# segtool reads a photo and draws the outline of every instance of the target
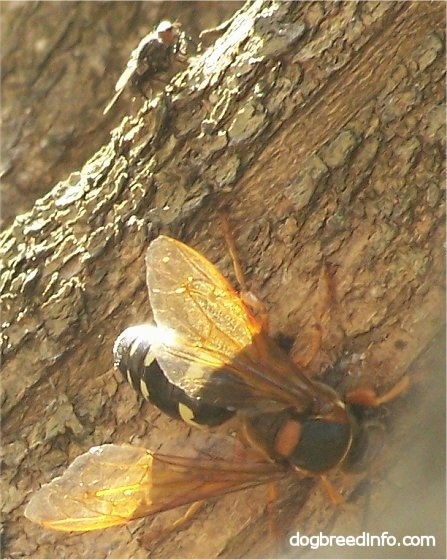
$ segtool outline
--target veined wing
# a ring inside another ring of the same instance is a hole
[[[154,318],[160,333],[160,341],[153,348],[158,361],[168,378],[192,397],[202,399],[212,404],[233,409],[251,411],[275,410],[290,406],[306,408],[311,400],[319,392],[316,388],[262,330],[261,324],[252,314],[217,268],[199,253],[181,242],[161,235],[149,245],[146,257],[147,282]]]
[[[152,453],[143,448],[126,445],[105,444],[94,448],[76,458],[63,475],[46,484],[33,495],[25,511],[26,518],[48,529],[63,531],[87,531],[125,524],[131,520],[147,516],[183,505],[261,484],[284,477],[287,472],[279,466],[269,463],[240,463],[210,459],[189,459]]]

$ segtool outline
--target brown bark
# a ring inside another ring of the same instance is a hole
[[[116,81],[126,64],[129,54],[139,41],[155,24],[164,19],[179,20],[194,38],[203,29],[217,24],[237,10],[239,2],[63,2],[2,2],[1,34],[2,40],[2,183],[1,187],[3,224],[10,224],[14,216],[29,210],[37,198],[47,193],[55,183],[65,178],[70,171],[77,169],[109,139],[110,130],[119,119],[119,107],[104,119],[102,111],[111,97]]]
[[[170,94],[144,104],[137,116],[125,118],[110,140],[83,168],[58,185],[1,236],[5,268],[2,276],[4,360],[2,378],[3,447],[2,496],[6,524],[3,555],[33,557],[237,557],[274,555],[268,535],[264,487],[214,500],[183,531],[163,537],[160,530],[180,515],[175,511],[122,528],[81,535],[61,535],[44,531],[23,518],[23,508],[31,491],[60,472],[72,458],[95,444],[132,442],[155,450],[193,445],[206,450],[212,445],[212,435],[191,431],[139,403],[126,383],[112,370],[111,349],[115,337],[126,326],[144,321],[150,315],[144,283],[144,252],[150,240],[163,231],[198,248],[231,277],[229,261],[216,220],[216,208],[227,207],[251,288],[268,304],[272,334],[284,333],[298,340],[294,350],[301,352],[315,319],[321,319],[324,336],[318,353],[308,372],[316,376],[328,364],[337,364],[339,389],[361,382],[385,390],[406,373],[416,371],[409,394],[390,406],[391,427],[382,456],[362,475],[334,474],[332,481],[355,504],[355,513],[334,508],[312,480],[293,477],[281,486],[276,508],[282,556],[300,556],[309,552],[286,545],[289,534],[358,534],[368,530],[437,535],[437,551],[423,549],[423,556],[442,555],[445,521],[438,501],[444,490],[444,479],[435,479],[443,453],[443,418],[432,414],[434,407],[443,410],[442,377],[444,350],[436,335],[444,331],[444,198],[442,186],[444,167],[444,3],[296,3],[264,4],[248,3],[223,38],[172,81]],[[320,318],[322,299],[319,279],[325,262],[331,268],[334,291],[329,313]],[[422,531],[406,513],[422,506],[431,524]],[[365,482],[371,482],[371,514],[365,517]],[[393,494],[389,489],[392,473],[404,488]],[[430,344],[432,362],[416,360]],[[350,550],[334,548],[323,552],[345,557]],[[431,493],[426,480],[436,480]],[[394,553],[384,548],[373,555]]]

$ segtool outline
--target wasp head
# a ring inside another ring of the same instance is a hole
[[[174,45],[179,42],[180,36],[180,23],[173,23],[168,20],[164,20],[157,26],[156,31],[157,36],[160,41],[164,44],[169,46]]]

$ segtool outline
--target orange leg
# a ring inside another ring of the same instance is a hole
[[[322,330],[320,325],[314,325],[310,332],[310,336],[311,340],[307,347],[305,352],[300,355],[294,354],[292,357],[293,362],[297,364],[301,369],[306,369],[313,360],[316,357],[321,346],[322,336]]]
[[[205,499],[191,504],[183,515],[171,524],[161,529],[158,528],[151,532],[142,536],[140,540],[142,546],[143,546],[149,550],[152,548],[154,542],[167,538],[172,533],[181,531],[186,529],[186,525],[190,522],[197,513],[201,509],[205,506]]]
[[[333,504],[339,506],[345,503],[345,501],[343,497],[340,493],[335,487],[328,479],[326,475],[319,475],[319,478],[324,487],[324,488]]]
[[[238,255],[236,247],[229,223],[228,216],[225,212],[220,212],[220,219],[223,232],[228,248],[237,281],[241,289],[240,296],[246,306],[251,309],[261,323],[264,331],[268,332],[268,314],[262,301],[252,292],[248,289]]]
[[[309,336],[310,340],[304,352],[300,350],[294,352],[292,356],[293,361],[300,367],[304,369],[308,368],[317,356],[320,350],[322,343],[324,330],[323,325],[330,322],[331,311],[335,301],[336,304],[336,294],[333,279],[332,281],[333,272],[328,264],[324,263],[322,271],[319,278],[317,292],[322,294],[318,299],[315,311],[316,323],[308,329],[305,335]],[[297,340],[300,344],[301,338]]]
[[[234,270],[236,278],[240,286],[242,292],[248,292],[244,276],[242,269],[238,256],[237,251],[234,240],[229,223],[228,216],[226,213],[221,212],[220,217],[221,225],[223,232],[228,248],[230,256],[232,260]]]
[[[191,521],[194,516],[204,507],[206,501],[198,501],[191,504],[188,508],[184,515],[175,521],[170,527],[168,532],[177,531],[190,521]]]
[[[269,534],[272,538],[272,540],[279,540],[278,529],[275,520],[275,514],[274,510],[275,504],[278,500],[278,489],[276,483],[268,483],[268,505],[267,503],[268,522]]]

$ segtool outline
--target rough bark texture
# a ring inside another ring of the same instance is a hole
[[[116,81],[126,64],[129,54],[139,41],[155,24],[164,19],[179,20],[192,36],[196,38],[202,29],[216,25],[235,11],[242,2],[1,2],[2,86],[2,183],[1,187],[3,224],[10,224],[14,216],[30,209],[37,198],[47,193],[57,181],[64,179],[70,171],[78,169],[102,145],[108,141],[111,127],[118,121],[121,105],[104,118],[102,112],[111,95]]]
[[[111,346],[120,329],[150,317],[144,281],[144,253],[150,240],[163,231],[198,248],[231,278],[229,258],[216,221],[216,208],[228,207],[231,223],[251,287],[267,303],[272,334],[282,333],[297,339],[294,350],[301,354],[316,316],[323,324],[323,342],[308,371],[312,376],[335,364],[326,377],[342,389],[360,382],[385,390],[407,372],[417,372],[408,395],[389,406],[392,419],[383,454],[361,475],[334,474],[332,481],[354,505],[352,509],[336,510],[313,480],[292,478],[280,486],[275,512],[282,556],[347,556],[352,551],[335,547],[323,552],[287,546],[290,534],[357,534],[366,531],[437,535],[437,549],[374,549],[373,556],[441,557],[445,553],[443,501],[444,400],[443,396],[444,264],[444,25],[444,3],[252,3],[240,12],[225,35],[170,83],[169,93],[145,103],[135,117],[126,117],[107,142],[79,172],[74,172],[1,235],[4,266],[2,277],[3,364],[2,379],[3,449],[2,490],[4,524],[3,557],[254,557],[278,554],[269,537],[265,487],[211,501],[183,531],[163,535],[162,530],[180,515],[177,511],[95,534],[61,535],[44,531],[22,517],[30,492],[64,470],[68,462],[91,446],[111,441],[182,453],[182,445],[210,449],[213,435],[189,430],[142,404],[111,367]],[[324,263],[329,264],[334,288],[329,313],[322,315],[321,275]],[[424,508],[428,526],[407,514]],[[431,361],[414,362],[429,345]],[[354,557],[371,555],[371,549],[355,549]]]

